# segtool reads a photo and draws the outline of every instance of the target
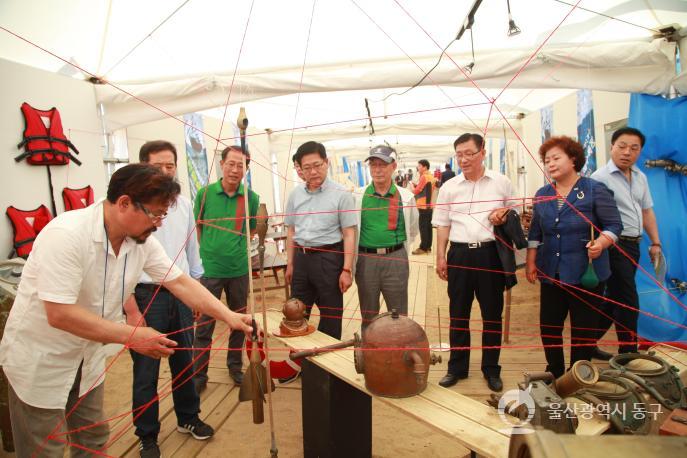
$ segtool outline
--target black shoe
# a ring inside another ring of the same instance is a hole
[[[456,384],[459,380],[466,379],[468,375],[460,375],[449,373],[448,373],[438,382],[440,386],[448,388]]]
[[[207,387],[207,379],[193,378],[192,380],[196,391],[199,396]]]
[[[503,384],[502,379],[498,376],[486,376],[485,374],[485,379],[487,380],[487,384],[490,390],[496,392],[500,392],[503,388]]]
[[[241,369],[229,369],[229,374],[235,385],[240,386],[242,383],[244,374],[242,373]]]
[[[139,446],[140,458],[160,458],[161,456],[160,450],[155,437],[146,437],[142,438]]]
[[[288,384],[293,382],[299,378],[302,372],[298,372],[288,377],[278,379],[279,384],[284,385],[284,384]]]
[[[205,423],[197,417],[192,421],[183,425],[178,425],[177,430],[178,432],[190,434],[197,440],[205,440],[213,436],[215,431],[211,426]]]
[[[595,347],[591,354],[592,359],[603,360],[601,361],[606,361],[610,360],[613,356],[614,355],[610,353],[602,350],[598,347]]]

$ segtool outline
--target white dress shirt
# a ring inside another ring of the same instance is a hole
[[[13,389],[23,402],[35,407],[47,409],[64,409],[79,366],[83,362],[79,396],[104,380],[105,354],[102,350],[103,344],[85,339],[53,327],[48,322],[44,301],[66,304],[75,304],[110,321],[123,321],[123,303],[133,291],[143,270],[156,282],[173,280],[183,273],[172,263],[157,240],[151,236],[142,245],[127,237],[116,256],[106,235],[104,224],[102,200],[89,207],[64,213],[52,220],[39,234],[24,268],[16,297],[7,322],[0,348],[0,363]]]
[[[486,169],[484,175],[476,181],[467,180],[462,173],[441,185],[434,208],[432,225],[440,227],[450,227],[449,238],[450,242],[468,243],[490,241],[495,240],[493,225],[488,218],[491,212],[495,209],[514,204],[512,184],[505,175]]]
[[[196,279],[200,278],[204,272],[202,263],[199,253],[199,245],[195,229],[196,225],[191,200],[179,194],[175,204],[169,208],[167,217],[157,231],[152,234],[161,244],[170,259],[175,260],[175,264],[185,273]],[[140,283],[154,283],[150,277],[144,272],[141,276]]]

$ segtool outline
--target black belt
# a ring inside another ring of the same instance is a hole
[[[633,237],[627,236],[621,236],[623,235],[619,236],[619,240],[635,243],[640,243],[642,239],[642,236]]]
[[[342,241],[331,244],[314,247],[307,247],[295,245],[296,252],[300,252],[304,254],[313,254],[334,251],[342,251],[343,244]]]
[[[160,287],[159,293],[160,292],[172,293],[162,285],[161,288],[159,284],[149,283],[139,283],[135,286],[152,294],[154,294],[156,290]]]
[[[358,249],[359,252],[377,254],[389,254],[399,250],[404,247],[403,243],[397,245],[392,247],[380,248],[370,248],[359,246]]]
[[[496,241],[486,241],[482,242],[471,242],[467,243],[459,242],[451,242],[451,247],[460,248],[466,248],[470,249],[481,248],[486,248],[491,247],[496,245]]]

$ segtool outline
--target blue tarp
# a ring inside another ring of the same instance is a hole
[[[666,279],[660,279],[665,288],[673,288],[672,278],[687,281],[687,176],[669,172],[662,168],[650,168],[645,166],[646,160],[669,159],[680,164],[687,164],[687,96],[669,100],[658,96],[632,94],[628,125],[639,129],[646,135],[647,140],[637,164],[647,176],[654,203],[660,236],[667,265]],[[645,273],[639,270],[636,277],[641,310],[645,311],[687,326],[687,310],[656,285]],[[663,341],[687,343],[687,329],[645,315],[640,313],[638,329],[640,336],[651,341]],[[648,256],[649,241],[646,234],[641,244],[640,265],[653,275],[654,271]],[[687,294],[671,289],[671,293],[684,305],[687,301]]]

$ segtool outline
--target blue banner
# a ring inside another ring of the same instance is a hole
[[[596,154],[596,148],[594,124],[594,118],[592,96],[592,91],[587,89],[580,89],[577,94],[577,116],[578,124],[577,129],[578,139],[584,148],[586,159],[586,163],[580,173],[584,176],[589,176],[597,169]]]
[[[363,171],[363,168],[362,161],[357,161],[357,180],[358,186],[364,186],[365,182]]]
[[[194,200],[197,193],[200,188],[208,184],[208,171],[207,154],[203,136],[203,120],[201,115],[197,113],[191,113],[183,115],[183,118],[186,123],[184,127],[185,139],[186,157],[189,181],[190,195],[192,201]]]
[[[553,107],[554,106],[550,105],[545,107],[540,110],[541,118],[541,143],[543,143],[550,138],[553,134]]]
[[[493,143],[493,139],[489,137],[488,142],[488,146],[485,164],[485,168],[491,170],[492,166]]]
[[[500,173],[505,175],[506,173],[506,142],[505,138],[501,138],[503,139],[500,139],[499,152],[499,157],[500,157],[499,161],[500,165],[499,169]]]
[[[658,96],[633,94],[631,98],[628,125],[637,128],[646,135],[646,143],[636,164],[646,174],[653,200],[663,252],[667,266],[666,277],[658,279],[684,305],[687,301],[687,292],[678,288],[676,282],[687,281],[687,241],[684,226],[687,215],[687,176],[658,167],[646,167],[646,160],[669,160],[679,164],[687,164],[687,96],[669,100]],[[642,271],[638,270],[636,278],[641,310],[683,325],[687,325],[687,310],[660,288]],[[687,345],[687,330],[671,323],[640,313],[637,331],[641,337],[652,341],[661,342],[665,341],[678,343],[683,346]],[[645,235],[641,243],[640,265],[653,276],[655,272],[648,255],[649,240]]]

